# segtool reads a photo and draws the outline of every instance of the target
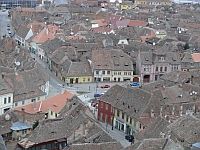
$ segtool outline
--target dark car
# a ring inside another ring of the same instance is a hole
[[[103,94],[96,93],[95,95],[94,93],[94,97],[97,98],[102,96]]]
[[[101,88],[110,88],[110,85],[102,85]]]
[[[9,23],[8,25],[7,23],[7,27],[10,27]]]
[[[132,135],[127,135],[126,134],[125,139],[132,143],[134,143],[134,136]]]

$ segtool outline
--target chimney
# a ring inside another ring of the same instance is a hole
[[[20,109],[22,110],[22,121],[24,124],[25,120],[25,109],[24,108]]]

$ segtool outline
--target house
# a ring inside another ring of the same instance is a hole
[[[165,138],[153,138],[149,139],[145,139],[142,141],[126,148],[124,149],[127,150],[151,150],[149,149],[154,150],[173,150],[171,149],[176,150],[184,150],[184,148],[180,145],[175,142],[171,139]]]
[[[159,0],[155,1],[149,0],[136,0],[135,3],[135,5],[142,6],[158,6],[159,5],[168,6],[172,5],[172,2],[168,0]]]
[[[197,132],[199,127],[200,120],[197,117],[189,115],[184,115],[176,120],[171,124],[168,127],[170,132],[168,133],[172,136],[170,137],[175,140],[185,148],[191,148],[192,146],[192,144],[199,142],[199,133]]]
[[[159,77],[166,73],[168,73],[174,71],[180,71],[181,69],[181,61],[180,57],[177,52],[173,52],[172,50],[173,48],[170,44],[166,44],[159,48],[159,49],[141,52],[139,51],[137,59],[137,65],[136,63],[140,76],[141,74],[141,81],[145,83],[155,81],[159,79]]]
[[[17,140],[23,138],[28,134],[30,134],[31,130],[32,130],[32,126],[27,123],[19,121],[17,122],[12,123],[12,126],[10,127],[12,134],[12,139],[16,139]]]
[[[31,135],[24,139],[18,142],[18,147],[20,150],[23,149],[28,149],[36,148],[40,149],[43,148],[47,148],[50,150],[55,150],[53,149],[61,150],[67,146],[68,146],[75,142],[80,143],[95,143],[110,142],[114,142],[114,140],[103,130],[97,125],[93,119],[92,114],[87,107],[83,105],[83,104],[77,97],[73,97],[69,102],[68,105],[62,115],[56,119],[51,119],[45,120],[39,123],[39,125],[33,131]]]
[[[0,79],[0,115],[4,114],[4,113],[13,107],[13,91],[9,86],[2,78],[1,76]]]
[[[117,150],[121,150],[122,148],[122,147],[119,143],[115,142],[106,142],[104,143],[91,143],[77,144],[73,144],[70,146],[63,149],[64,150],[81,150],[79,149],[84,150],[95,150],[93,149],[102,150],[104,149],[109,150],[114,150],[112,149]]]
[[[28,43],[27,45],[27,40],[31,38],[33,36],[33,32],[32,29],[27,27],[23,25],[22,25],[20,26],[19,26],[15,33],[15,39],[18,45],[22,46],[23,47],[27,47]]]
[[[49,91],[49,79],[46,73],[42,72],[41,68],[39,66],[35,66],[35,68],[21,72],[17,72],[9,74],[5,74],[4,76],[4,80],[11,88],[14,92],[13,97],[13,103],[14,103],[13,107],[15,107],[28,104],[31,103],[42,100],[44,100]]]
[[[136,139],[141,141],[145,139],[159,138],[163,138],[166,137],[165,132],[168,131],[167,127],[170,123],[166,120],[164,119],[166,118],[159,117],[154,120],[154,121],[147,125],[147,127],[143,130],[135,135],[135,137]]]
[[[40,45],[45,42],[49,40],[51,40],[55,38],[56,38],[56,33],[58,32],[59,28],[59,27],[53,24],[54,25],[50,24],[48,25],[47,25],[40,31],[42,32],[40,32],[32,38],[32,42],[30,43],[31,49],[32,52],[36,54],[39,58],[43,59],[44,55],[44,51],[41,50],[43,49],[39,49],[38,46],[39,45]]]
[[[91,82],[93,81],[92,70],[90,65],[89,62],[72,62],[68,71],[67,72],[65,80],[66,83],[71,83],[69,84],[78,83],[84,83]]]
[[[10,141],[8,140],[14,139],[18,140],[18,139],[22,138],[28,134],[32,131],[32,127],[35,123],[44,118],[44,114],[36,114],[34,115],[23,112],[25,111],[20,111],[10,110],[4,114],[0,116],[1,125],[0,126],[0,133],[5,141]]]
[[[118,49],[104,49],[100,50],[93,50],[92,53],[92,60],[91,64],[94,77],[94,81],[98,82],[107,81],[113,81],[117,82],[124,81],[132,81],[134,73],[133,75],[134,70],[133,63],[131,60],[131,57],[123,52],[122,50]]]
[[[110,88],[102,97],[101,96],[98,105],[98,120],[102,122],[104,122],[119,130],[132,135],[136,133],[145,129],[148,124],[155,119],[156,116],[159,116],[159,108],[160,110],[159,102],[159,98],[154,94],[148,92],[139,88],[135,88],[127,87],[127,88],[119,86],[120,85],[116,85]]]
[[[46,119],[53,119],[57,117],[62,109],[63,109],[65,105],[68,101],[70,99],[73,97],[73,94],[67,91],[63,91],[63,92],[59,94],[46,99],[42,101],[35,102],[24,106],[18,107],[15,108],[15,110],[21,111],[23,109],[24,112],[31,114],[44,113],[46,115]]]
[[[64,42],[61,40],[57,38],[53,38],[55,39],[49,40],[45,42],[40,45],[38,45],[38,48],[40,52],[44,52],[42,56],[41,54],[42,58],[42,60],[48,64],[50,69],[51,67],[51,62],[49,58],[52,53],[58,48],[64,45]]]

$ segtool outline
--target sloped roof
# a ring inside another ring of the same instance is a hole
[[[54,96],[42,101],[40,101],[33,103],[20,107],[16,107],[15,110],[19,110],[19,111],[23,109],[24,109],[24,111],[31,114],[35,114],[41,112],[45,113],[49,111],[47,110],[50,110],[56,113],[59,113],[63,108],[67,102],[67,101],[73,97],[73,94],[67,91],[66,91],[62,93],[55,96]]]

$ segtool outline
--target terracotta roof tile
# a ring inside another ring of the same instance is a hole
[[[193,61],[196,62],[200,62],[200,53],[193,53],[192,56]]]
[[[32,114],[40,112],[47,112],[49,109],[54,112],[59,113],[62,109],[67,101],[73,97],[73,94],[67,91],[63,92],[65,93],[59,94],[57,95],[49,98],[43,101],[39,101],[35,103],[29,104],[22,107],[17,107],[16,110],[22,110],[23,107],[25,111],[26,112]]]

